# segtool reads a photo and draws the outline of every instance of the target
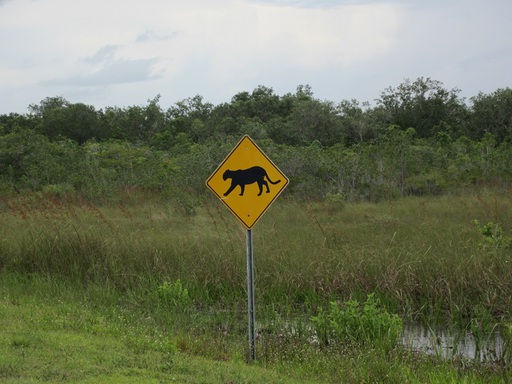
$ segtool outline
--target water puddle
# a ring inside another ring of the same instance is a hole
[[[447,359],[459,358],[469,360],[479,360],[485,362],[495,362],[503,359],[505,352],[505,344],[503,338],[497,333],[487,335],[483,337],[476,338],[471,332],[456,334],[447,330],[432,330],[417,324],[404,325],[404,332],[402,338],[402,342],[403,346],[417,352],[438,356]]]
[[[400,342],[403,348],[419,353],[435,356],[448,360],[459,359],[466,361],[477,361],[489,363],[494,363],[503,362],[509,360],[511,356],[511,345],[497,332],[477,337],[470,332],[459,332],[447,329],[433,329],[417,323],[410,324],[405,324]],[[314,335],[308,338],[310,343],[318,343],[319,341],[313,329],[310,324],[284,321],[283,322],[273,323],[269,328],[280,329],[283,331],[281,335],[291,335],[296,336],[299,334]]]

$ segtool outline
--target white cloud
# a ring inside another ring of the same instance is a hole
[[[152,67],[156,60],[119,60],[109,61],[98,70],[92,72],[44,81],[41,83],[44,85],[74,87],[96,87],[101,86],[103,87],[118,84],[146,81],[161,78],[161,74],[153,72]]]
[[[187,29],[180,36],[180,52],[186,52],[185,59],[201,60],[210,66],[209,70],[220,79],[226,80],[238,76],[244,76],[277,68],[284,68],[315,71],[335,67],[354,65],[381,55],[392,49],[398,29],[400,10],[392,6],[346,6],[333,9],[311,9],[275,6],[255,3],[235,2],[230,7],[214,13],[209,9],[197,11],[192,9],[184,10],[180,17],[187,20],[195,19],[196,27]]]

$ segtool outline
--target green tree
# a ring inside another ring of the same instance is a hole
[[[470,99],[472,103],[468,129],[470,137],[474,139],[481,139],[487,133],[494,135],[498,143],[500,143],[507,139],[512,140],[512,88],[506,88],[500,89],[490,94],[486,94],[480,93]]]
[[[384,136],[381,137],[374,148],[373,155],[377,166],[375,183],[378,187],[391,196],[396,193],[404,196],[407,192],[407,178],[411,176],[415,167],[420,160],[416,155],[414,143],[416,132],[412,127],[403,132],[398,126],[391,125],[387,130]]]
[[[35,130],[37,126],[37,120],[32,117],[33,116],[15,113],[11,113],[7,115],[0,115],[0,136],[4,134],[15,132],[26,129],[31,130],[29,129]]]
[[[379,107],[383,107],[388,113],[388,124],[398,126],[403,130],[414,128],[420,138],[434,136],[442,127],[449,128],[458,136],[462,130],[467,111],[465,104],[458,96],[459,89],[446,90],[441,82],[427,78],[419,78],[412,83],[408,78],[396,88],[389,87],[382,92],[380,97],[377,101]]]
[[[350,100],[344,100],[340,102],[337,108],[341,123],[341,127],[344,143],[348,146],[359,143],[368,142],[377,138],[384,130],[379,123],[382,119],[379,118],[378,109],[370,107],[368,102],[360,103],[357,100],[354,99]]]
[[[25,189],[38,190],[47,185],[70,183],[80,163],[80,150],[77,144],[69,140],[63,140],[50,142],[47,137],[30,130],[22,130],[18,132],[13,132],[6,135],[0,136],[0,183],[3,190],[14,191],[21,191]]]
[[[162,174],[160,155],[147,146],[140,144],[134,144],[124,141],[109,140],[100,143],[94,142],[89,142],[84,145],[85,156],[84,163],[85,172],[92,183],[89,186],[82,183],[82,188],[89,188],[89,192],[98,193],[116,189],[139,188],[152,189],[161,187]]]
[[[197,95],[191,98],[188,98],[178,102],[167,110],[166,115],[168,121],[167,128],[171,136],[181,133],[186,133],[195,143],[201,143],[209,140],[215,134],[210,129],[210,125],[205,124],[208,122],[211,116],[213,107],[212,103],[204,102],[202,96]]]
[[[38,105],[31,105],[29,108],[31,112],[39,121],[39,130],[52,140],[62,137],[70,138],[80,144],[92,139],[102,139],[102,132],[99,117],[94,107],[79,103],[73,104],[61,97],[51,97],[44,100]]]
[[[284,135],[286,139],[285,143],[293,145],[307,145],[315,140],[319,142],[324,146],[330,146],[343,141],[342,121],[337,114],[336,108],[333,103],[314,99],[297,100],[284,126]]]
[[[262,122],[267,122],[276,117],[282,115],[281,106],[281,98],[275,94],[273,89],[260,85],[251,92],[241,92],[237,94],[232,98],[230,108],[231,106],[232,116],[242,117],[246,118],[257,119]]]
[[[149,99],[147,106],[131,106],[123,108],[115,107],[107,107],[101,115],[101,125],[104,133],[102,138],[106,140],[111,139],[128,141],[132,143],[147,143],[156,134],[165,130],[167,121],[166,116],[159,105],[160,96],[158,95],[153,99]]]

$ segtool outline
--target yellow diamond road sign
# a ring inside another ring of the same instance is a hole
[[[245,135],[230,153],[207,180],[206,185],[227,207],[243,224],[247,229],[251,229],[257,221],[285,188],[289,182],[286,176],[278,169],[249,136]]]

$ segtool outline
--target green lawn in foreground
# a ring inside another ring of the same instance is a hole
[[[91,293],[76,287],[66,290],[62,283],[37,277],[27,278],[0,272],[0,383],[222,383],[227,384],[256,383],[402,383],[502,383],[508,380],[507,370],[502,373],[484,370],[459,367],[451,363],[398,351],[385,356],[376,349],[360,349],[342,354],[310,348],[306,345],[282,349],[283,356],[272,363],[273,358],[267,357],[253,364],[247,364],[239,351],[230,350],[225,362],[180,352],[176,346],[182,335],[176,337],[163,333],[151,319],[145,319],[124,304],[108,303],[93,304]],[[216,337],[206,331],[204,339]]]
[[[41,383],[46,382],[85,383],[276,383],[303,383],[304,380],[297,381],[284,377],[273,371],[249,365],[242,361],[228,362],[213,361],[191,356],[178,352],[172,339],[160,334],[144,332],[126,323],[121,314],[107,318],[101,313],[78,302],[70,302],[57,297],[53,299],[43,298],[38,292],[34,295],[20,293],[18,287],[0,285],[0,383]]]

